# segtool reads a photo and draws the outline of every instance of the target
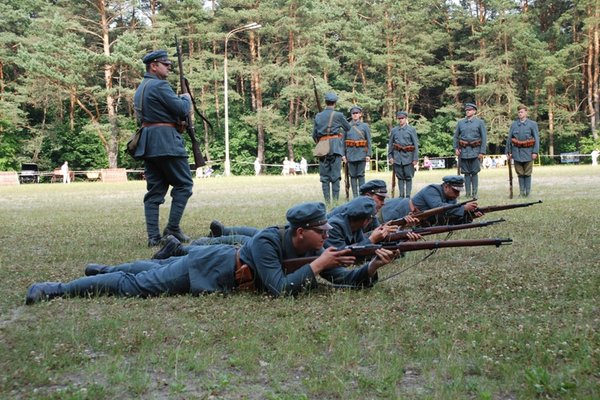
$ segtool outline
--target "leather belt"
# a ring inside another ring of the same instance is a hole
[[[459,143],[460,147],[466,148],[467,147],[478,147],[481,145],[482,141],[480,140],[470,142],[468,141],[463,140],[459,140]]]
[[[340,134],[336,134],[334,135],[326,135],[319,138],[319,142],[325,140],[335,139],[336,138],[340,139],[344,136]]]
[[[177,124],[172,122],[142,122],[142,127],[162,126],[166,126],[170,127],[177,128]]]
[[[512,138],[511,141],[514,146],[520,148],[528,148],[533,147],[535,143],[535,139],[533,138],[527,140],[521,141],[515,138]]]
[[[253,273],[251,269],[247,264],[243,264],[240,258],[240,251],[239,248],[236,252],[236,259],[234,276],[236,284],[238,289],[242,291],[255,291],[256,289],[254,284],[254,280]]]
[[[407,152],[411,152],[415,150],[415,146],[411,145],[402,146],[402,145],[395,143],[394,142],[393,146],[395,150],[400,151]]]
[[[346,147],[367,147],[367,141],[365,140],[346,140],[345,143]]]

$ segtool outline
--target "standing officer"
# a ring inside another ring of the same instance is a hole
[[[189,198],[192,194],[193,181],[183,138],[177,128],[179,121],[183,120],[190,111],[191,99],[189,94],[176,95],[166,79],[173,65],[165,50],[157,50],[147,54],[142,59],[146,67],[146,73],[134,96],[136,118],[143,128],[135,154],[135,158],[143,159],[145,164],[144,172],[147,185],[147,192],[144,197],[144,208],[149,247],[159,245],[161,238],[159,223],[159,207],[165,200],[165,196],[170,185],[172,200],[168,223],[162,235],[172,234],[181,241],[189,241],[189,237],[185,235],[180,227],[180,222]]]
[[[365,183],[365,169],[366,163],[370,162],[370,158],[372,153],[371,146],[371,135],[369,127],[366,123],[362,122],[362,108],[358,106],[353,106],[350,110],[352,120],[350,124],[351,128],[344,136],[344,143],[345,155],[342,159],[347,165],[353,197],[357,197],[359,193],[359,187]]]
[[[528,118],[528,108],[524,105],[518,106],[518,119],[513,122],[510,128],[506,144],[506,150],[508,161],[512,158],[514,161],[514,167],[519,180],[520,197],[528,197],[531,190],[531,176],[533,168],[533,161],[538,158],[539,146],[539,133],[537,123]]]
[[[330,203],[332,197],[334,201],[339,199],[342,159],[344,152],[344,146],[342,142],[343,135],[352,129],[342,113],[334,110],[338,98],[335,93],[330,92],[325,95],[326,108],[315,116],[313,134],[313,140],[317,143],[324,141],[329,141],[329,149],[326,155],[319,156],[319,171],[323,194],[326,202]]]
[[[453,139],[453,145],[455,153],[459,160],[461,172],[464,176],[465,180],[466,196],[471,197],[477,197],[478,187],[478,174],[481,169],[481,162],[486,153],[487,135],[485,124],[482,120],[476,117],[477,109],[476,105],[472,103],[466,103],[464,107],[466,117],[458,122]]]
[[[391,130],[388,146],[388,161],[389,165],[393,165],[395,175],[398,181],[399,191],[399,197],[410,197],[412,189],[412,179],[415,173],[415,167],[418,163],[418,140],[417,133],[414,127],[410,126],[407,121],[408,114],[404,111],[400,111],[396,114],[399,124]]]

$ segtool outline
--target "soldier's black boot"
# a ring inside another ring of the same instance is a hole
[[[84,275],[87,276],[94,276],[100,274],[104,274],[108,272],[108,268],[110,268],[109,266],[101,264],[90,263],[88,264],[87,264],[84,271]]]
[[[176,227],[176,228],[168,226],[164,229],[163,234],[163,236],[171,235],[178,239],[181,242],[188,242],[192,239],[184,233],[180,227]]]
[[[147,243],[149,247],[159,246],[161,238],[159,227],[159,205],[154,203],[145,203],[144,208],[146,224],[148,239]]]
[[[172,235],[168,235],[163,238],[163,245],[160,250],[153,255],[151,259],[166,259],[170,257],[175,256],[183,255],[181,249],[181,242],[177,238]]]
[[[49,300],[56,297],[60,297],[64,295],[63,285],[59,282],[45,282],[41,283],[36,283],[30,286],[27,292],[25,303],[27,305],[35,304],[37,302]]]
[[[225,228],[225,227],[221,222],[217,220],[213,220],[210,224],[210,237],[218,237],[223,236]]]
[[[153,247],[158,246],[161,242],[162,239],[160,235],[156,236],[153,236],[148,238],[148,247]]]

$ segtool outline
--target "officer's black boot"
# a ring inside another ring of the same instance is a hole
[[[108,272],[108,268],[111,268],[107,265],[91,263],[87,264],[84,271],[84,275],[87,276],[94,276],[100,274],[104,274]]]
[[[156,246],[160,244],[161,237],[159,227],[159,205],[152,203],[145,203],[144,208],[146,223],[147,232],[148,238],[148,247],[152,247]]]
[[[30,305],[38,302],[52,299],[52,298],[64,296],[64,291],[62,283],[58,282],[45,282],[41,283],[36,283],[30,286],[27,292],[25,303],[26,305]]]
[[[169,219],[167,226],[163,232],[163,236],[172,235],[176,237],[180,242],[185,243],[190,241],[190,237],[185,234],[180,227],[180,221],[182,217],[187,203],[187,199],[184,201],[173,201],[171,204]]]
[[[406,180],[406,191],[405,196],[406,198],[410,198],[412,190],[412,180]]]
[[[181,242],[177,238],[172,235],[168,235],[163,238],[163,245],[160,250],[153,255],[151,259],[166,259],[173,256],[177,256],[182,255],[180,250]]]

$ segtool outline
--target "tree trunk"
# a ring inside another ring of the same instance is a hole
[[[106,99],[108,118],[111,130],[106,148],[108,159],[109,168],[117,168],[118,150],[118,144],[119,130],[118,121],[115,108],[115,99],[112,93],[113,86],[112,83],[114,66],[108,63],[104,65],[104,71],[105,87],[107,92]],[[109,60],[111,53],[110,48],[109,23],[106,12],[104,0],[97,0],[97,4],[101,19],[101,25],[103,48],[104,56]]]

